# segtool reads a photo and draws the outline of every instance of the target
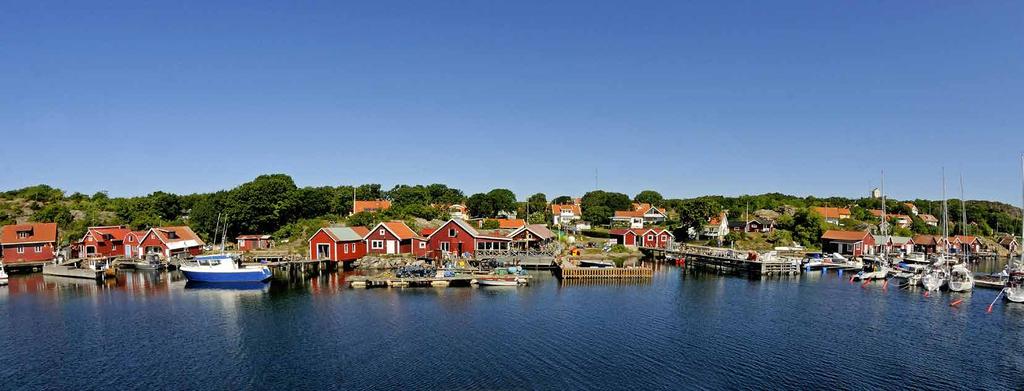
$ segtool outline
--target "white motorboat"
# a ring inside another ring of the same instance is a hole
[[[948,282],[949,290],[957,292],[965,292],[970,291],[974,288],[975,280],[972,272],[963,264],[956,264],[951,270]]]
[[[492,278],[487,277],[483,278],[479,278],[476,280],[478,285],[483,286],[517,286],[521,283],[518,278],[509,278],[505,277],[501,278]]]
[[[880,266],[874,271],[862,271],[857,274],[854,278],[858,280],[866,281],[870,280],[883,279],[887,278],[890,271],[888,267],[884,266]]]
[[[4,269],[4,267],[2,263],[0,263],[0,286],[5,285],[7,285],[9,281],[9,278]]]

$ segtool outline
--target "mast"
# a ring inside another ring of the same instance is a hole
[[[882,221],[881,228],[882,226],[881,232],[883,236],[886,236],[888,225],[886,217],[886,198],[884,188],[884,168],[881,172],[881,186],[880,188],[882,204]]]
[[[948,245],[948,208],[946,194],[946,188],[944,170],[944,166],[942,169],[942,197],[943,219],[942,223],[943,225],[943,238],[945,241],[943,254],[949,252]]]
[[[967,230],[966,207],[964,192],[963,180],[963,176],[961,171],[959,181],[960,179],[960,198],[962,213],[961,232],[965,237],[968,235]],[[964,263],[967,264],[969,256],[968,251],[970,250],[965,250],[962,255]],[[969,246],[966,248],[969,249]],[[962,249],[965,247],[961,247]]]
[[[1024,153],[1021,154],[1022,172],[1022,202],[1021,206],[1022,216],[1021,232],[1022,236],[1022,240],[1021,244],[1024,244]],[[1020,264],[1024,265],[1024,249],[1021,250]]]

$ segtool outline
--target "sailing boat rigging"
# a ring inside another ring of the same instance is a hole
[[[943,167],[942,182],[943,230],[943,245],[945,249],[939,256],[937,260],[925,276],[921,280],[922,286],[928,291],[937,291],[946,285],[948,275],[947,266],[947,259],[945,254],[948,250],[948,209],[946,195],[945,176]]]
[[[967,292],[972,290],[975,284],[973,273],[968,267],[969,255],[969,246],[962,246],[961,262],[953,266],[950,271],[948,286],[951,291],[960,292]],[[962,213],[961,234],[966,237],[967,220],[966,219],[966,206],[963,187],[963,177],[961,173],[960,178],[961,195],[960,200]]]
[[[1007,301],[1018,303],[1024,303],[1024,268],[1024,251],[1022,251],[1020,259],[1016,265],[1011,257],[1006,268],[1009,275],[1009,279],[1006,286],[1002,292]],[[1024,242],[1024,154],[1021,155],[1022,188],[1022,201],[1021,206],[1022,216],[1021,233]]]

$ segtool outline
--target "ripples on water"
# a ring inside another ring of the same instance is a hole
[[[1024,389],[1024,306],[997,304],[992,315],[984,312],[997,291],[981,289],[967,295],[942,294],[926,298],[918,291],[900,290],[894,283],[884,292],[880,282],[864,288],[834,274],[810,273],[801,277],[752,280],[711,275],[683,275],[677,267],[659,266],[652,281],[641,283],[560,283],[547,273],[538,273],[533,286],[516,288],[426,288],[353,290],[346,287],[344,273],[295,282],[277,279],[267,286],[225,288],[189,285],[176,273],[128,272],[102,284],[37,275],[12,275],[10,287],[0,288],[0,361],[2,389],[79,388],[239,389],[356,388],[685,389],[689,388],[884,389],[922,388]],[[949,307],[950,300],[963,297],[960,308]]]

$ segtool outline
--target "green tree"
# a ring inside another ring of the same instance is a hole
[[[596,224],[608,224],[615,211],[624,210],[631,210],[632,206],[632,200],[626,195],[621,193],[607,192],[599,190],[595,190],[587,193],[582,197],[581,206],[583,210],[584,219]]]
[[[274,232],[287,221],[280,217],[280,206],[297,187],[291,177],[283,174],[273,174],[271,175],[262,175],[250,182],[241,185],[230,191],[227,199],[226,212],[228,220],[228,234],[230,238],[239,233],[255,233]]]
[[[801,208],[794,217],[794,239],[806,246],[810,246],[819,243],[822,235],[827,229],[827,225],[823,217],[812,209]]]
[[[70,209],[63,205],[58,203],[52,203],[47,205],[32,215],[32,220],[36,222],[46,222],[57,223],[60,228],[63,229],[70,227],[74,219]]]
[[[573,202],[573,198],[569,196],[563,195],[564,196],[559,196],[555,198],[551,201],[551,204],[556,205],[561,205],[572,204]]]
[[[493,217],[497,211],[494,208],[494,204],[488,195],[483,193],[472,194],[467,200],[466,205],[471,217]]]
[[[492,219],[486,219],[482,224],[481,228],[491,230],[500,228],[500,224],[499,221]]]
[[[507,189],[502,189],[494,189],[486,194],[492,203],[492,207],[495,213],[502,211],[513,211],[517,210],[517,203],[515,194],[511,191]]]
[[[662,206],[664,199],[661,194],[655,191],[651,190],[644,190],[639,193],[634,197],[634,201],[640,203],[646,203],[650,204],[654,206]]]
[[[372,212],[361,212],[350,215],[346,220],[347,226],[362,226],[366,227],[371,228],[383,220],[382,216],[378,213]]]
[[[674,209],[678,212],[680,228],[675,233],[676,237],[681,239],[687,237],[687,233],[691,230],[695,232],[700,232],[709,218],[720,212],[720,207],[713,202],[706,199],[699,198],[690,200],[682,200],[678,202],[674,202]]]

